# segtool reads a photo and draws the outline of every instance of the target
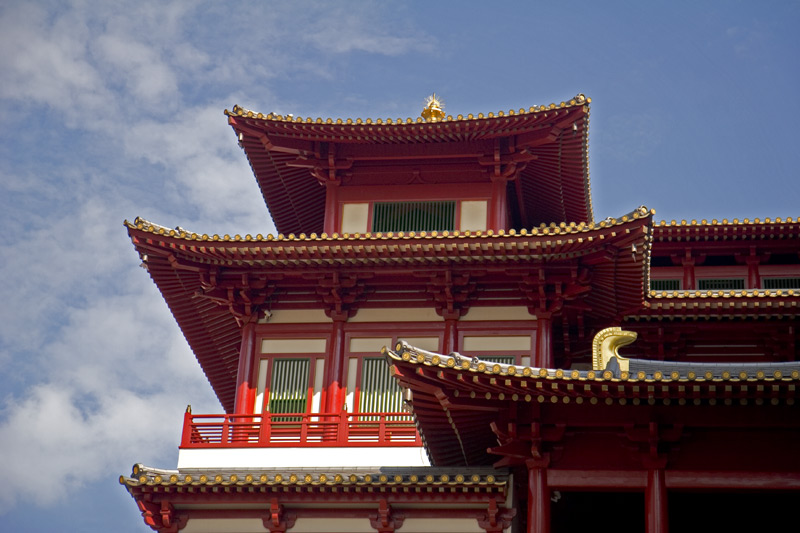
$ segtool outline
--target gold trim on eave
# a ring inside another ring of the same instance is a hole
[[[272,113],[264,114],[246,109],[236,104],[231,110],[225,109],[223,113],[227,116],[234,116],[264,120],[312,124],[361,125],[382,124],[399,126],[407,124],[430,122],[447,122],[480,119],[489,119],[499,117],[533,114],[587,105],[591,103],[592,99],[581,93],[568,101],[546,105],[532,106],[527,109],[521,108],[517,110],[511,109],[506,112],[501,110],[496,113],[491,112],[485,115],[481,112],[477,116],[470,114],[465,116],[460,114],[455,117],[451,115],[444,116],[443,107],[439,109],[442,117],[435,120],[429,121],[421,116],[415,119],[409,117],[404,120],[400,118],[375,119],[329,118],[296,117],[292,114],[284,114]],[[437,97],[436,102],[441,104]]]

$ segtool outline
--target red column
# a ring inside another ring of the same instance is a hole
[[[554,368],[554,359],[552,351],[552,317],[548,314],[538,314],[537,321],[536,344],[533,356],[532,366],[540,368]]]
[[[507,179],[502,177],[492,177],[492,195],[490,207],[489,222],[489,229],[496,231],[506,228],[507,206]]]
[[[344,336],[344,325],[345,321],[344,317],[334,317],[330,344],[327,352],[325,390],[326,388],[325,403],[321,407],[321,411],[329,413],[337,413],[341,411],[345,402],[346,384],[345,385]]]
[[[528,461],[528,500],[527,511],[528,533],[549,533],[550,529],[550,492],[547,484],[546,471],[546,467],[542,465],[540,461]]]
[[[254,367],[255,367],[256,351],[255,340],[256,320],[254,316],[242,326],[242,337],[240,349],[235,400],[233,412],[237,414],[248,414],[253,413],[257,385]]]
[[[335,232],[338,232],[339,221],[338,182],[327,181],[326,184],[326,198],[325,213],[323,231],[329,235]]]
[[[695,260],[688,257],[684,258],[682,262],[684,270],[683,277],[683,283],[682,290],[692,290],[696,289],[695,282]]]
[[[442,353],[447,354],[458,350],[457,335],[457,319],[445,317],[445,324],[443,344]]]
[[[667,494],[665,482],[665,471],[662,469],[648,469],[645,498],[646,510],[646,533],[668,533],[668,517]]]
[[[759,267],[760,257],[750,256],[745,259],[748,269],[748,282],[747,289],[760,289],[761,285]]]

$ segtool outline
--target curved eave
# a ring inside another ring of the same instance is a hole
[[[666,372],[644,377],[624,371],[618,379],[611,371],[585,371],[521,367],[477,360],[458,354],[435,354],[399,343],[396,351],[384,348],[384,353],[389,359],[394,377],[402,387],[412,392],[411,407],[419,429],[432,460],[438,465],[489,464],[492,460],[485,450],[495,443],[490,425],[509,404],[518,402],[556,405],[583,404],[586,409],[603,409],[610,406],[671,404],[714,405],[794,405],[800,374],[796,369],[786,375],[763,371],[747,377],[732,375],[709,379],[703,375],[683,376]]]
[[[156,469],[137,464],[133,469],[131,476],[120,476],[119,482],[131,491],[137,489],[152,492],[185,492],[188,487],[202,490],[208,488],[209,492],[247,490],[254,488],[260,492],[276,492],[297,491],[329,494],[343,487],[357,487],[360,492],[405,492],[412,491],[428,494],[430,487],[439,492],[505,493],[508,489],[508,474],[502,471],[492,470],[469,471],[426,467],[386,467],[378,469],[316,469],[312,470],[254,469],[250,471],[234,471],[219,469],[211,469],[190,473]]]
[[[247,156],[277,229],[282,232],[322,232],[325,203],[325,190],[307,169],[290,165],[298,155],[310,156],[316,152],[319,142],[355,145],[405,145],[462,142],[476,142],[504,137],[520,143],[526,134],[548,133],[548,142],[538,143],[528,151],[537,157],[520,173],[519,186],[512,189],[512,195],[517,196],[529,215],[521,223],[525,225],[554,221],[593,221],[588,166],[588,99],[557,105],[534,107],[530,111],[477,118],[452,118],[437,122],[362,122],[327,119],[292,118],[255,113],[238,108],[226,114]]]
[[[140,254],[147,254],[150,259],[162,257],[163,268],[204,269],[212,267],[267,270],[278,269],[361,269],[462,267],[504,265],[552,264],[558,262],[578,262],[591,271],[591,291],[584,298],[599,316],[613,317],[638,310],[644,303],[644,287],[648,285],[651,211],[641,208],[620,218],[593,223],[544,227],[518,232],[454,233],[322,236],[310,235],[267,237],[212,237],[168,229],[139,219],[127,225],[129,233]],[[163,283],[167,276],[158,271],[157,285]],[[182,298],[191,298],[193,293],[186,292]],[[177,292],[164,297],[177,298]]]
[[[441,261],[508,260],[568,259],[598,248],[618,248],[635,244],[648,247],[652,212],[643,207],[616,219],[609,219],[596,223],[565,224],[545,226],[522,231],[476,232],[426,232],[359,234],[311,234],[224,236],[192,233],[181,229],[171,229],[140,219],[125,224],[132,238],[138,238],[148,245],[165,249],[197,262],[206,264],[263,266],[268,265],[375,264]],[[638,256],[648,251],[637,248]],[[431,257],[432,251],[441,257]]]
[[[800,290],[781,290],[702,291],[650,291],[644,309],[625,318],[629,320],[646,320],[664,318],[771,318],[796,317],[800,308]]]
[[[170,256],[148,255],[148,250],[139,239],[134,236],[129,227],[129,235],[141,257],[147,257],[146,268],[151,278],[157,286],[192,350],[223,408],[227,412],[232,412],[235,399],[235,386],[241,340],[240,328],[234,317],[209,300],[194,297],[202,290],[197,272],[177,268],[169,261]]]
[[[723,241],[779,239],[800,239],[800,218],[789,218],[745,219],[701,221],[660,221],[654,225],[654,242],[658,243],[681,242],[679,243],[696,242]]]

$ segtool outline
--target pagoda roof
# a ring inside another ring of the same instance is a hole
[[[325,519],[360,516],[368,523],[378,521],[378,511],[383,509],[384,519],[401,523],[410,517],[418,520],[447,519],[455,514],[482,522],[507,524],[514,515],[514,511],[504,506],[511,492],[511,476],[506,469],[483,468],[389,467],[326,469],[258,469],[233,471],[213,468],[191,471],[163,470],[136,464],[130,476],[120,476],[119,481],[136,501],[145,523],[153,529],[179,530],[189,522],[204,530],[217,530],[219,521],[209,528],[204,519],[251,519],[257,527],[281,523],[289,529],[298,517]],[[341,504],[348,508],[342,515]]]
[[[140,487],[151,488],[156,487],[162,492],[178,491],[183,487],[195,487],[202,490],[208,487],[264,487],[269,492],[285,492],[287,488],[312,492],[330,492],[331,487],[358,487],[365,492],[375,490],[383,493],[387,489],[400,487],[404,490],[410,487],[424,490],[428,486],[435,487],[437,491],[462,492],[466,486],[485,493],[489,489],[507,490],[509,472],[488,467],[467,469],[430,467],[372,467],[326,468],[218,469],[166,470],[135,464],[130,476],[120,476],[119,481],[130,489]]]
[[[667,364],[660,370],[656,361],[648,361],[647,371],[619,372],[609,369],[587,371],[524,367],[480,360],[455,353],[444,355],[418,349],[400,341],[393,350],[383,349],[392,366],[392,373],[402,387],[412,392],[411,407],[419,430],[433,463],[437,465],[491,464],[493,460],[487,449],[496,445],[496,436],[490,428],[497,421],[498,413],[505,412],[511,404],[554,406],[584,405],[581,416],[590,419],[605,410],[644,405],[650,406],[691,403],[696,406],[721,404],[794,406],[800,376],[799,363],[766,363],[760,368],[739,363],[706,365],[689,365],[685,368]],[[725,419],[724,424],[755,424],[755,421],[739,421],[734,417]],[[690,413],[683,420],[688,425],[707,422],[693,419]],[[621,419],[632,423],[632,414],[618,413]]]
[[[653,241],[659,252],[668,251],[679,252],[696,242],[703,249],[728,248],[732,249],[766,245],[769,250],[784,253],[788,252],[800,253],[797,249],[797,241],[800,237],[800,218],[778,218],[761,219],[703,220],[659,221],[654,226]]]
[[[746,290],[695,290],[649,291],[646,304],[638,311],[627,316],[627,319],[644,320],[666,318],[762,318],[766,317],[773,318],[796,317],[800,308],[800,290],[788,289],[769,290],[761,289]]]
[[[649,268],[649,244],[652,212],[643,207],[629,214],[595,223],[563,224],[518,231],[343,235],[211,236],[162,227],[139,218],[125,224],[145,267],[160,290],[226,411],[233,409],[241,332],[238,317],[223,306],[227,303],[206,295],[204,286],[229,271],[242,290],[249,273],[263,277],[262,289],[269,276],[273,285],[281,279],[294,279],[305,287],[314,301],[319,300],[314,273],[334,273],[340,277],[363,272],[374,278],[402,275],[419,284],[419,271],[494,269],[504,272],[517,267],[523,276],[534,265],[570,264],[580,259],[591,267],[590,291],[583,297],[598,315],[609,318],[633,311],[643,306]],[[617,250],[615,262],[609,259],[610,250]]]
[[[446,160],[469,159],[476,166],[480,158],[495,157],[496,140],[510,140],[515,152],[507,155],[516,161],[523,153],[527,163],[520,173],[513,194],[528,215],[521,217],[520,226],[527,227],[543,222],[589,222],[593,220],[588,167],[588,119],[590,98],[580,95],[566,102],[488,114],[448,116],[440,121],[427,122],[422,119],[328,119],[257,113],[237,106],[225,112],[246,153],[277,230],[283,233],[322,232],[326,190],[309,170],[316,164],[326,173],[329,168],[349,168],[360,161],[390,160],[396,163],[399,159],[429,161],[438,157]],[[330,162],[320,151],[320,143],[337,145],[336,153],[329,150]],[[453,146],[450,151],[441,146]]]

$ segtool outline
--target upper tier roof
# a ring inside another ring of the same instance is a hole
[[[357,181],[357,185],[393,185],[392,179],[378,177],[370,170],[379,164],[391,164],[395,169],[405,164],[433,173],[430,183],[456,183],[477,178],[489,182],[489,175],[485,171],[499,165],[518,173],[519,177],[509,188],[509,200],[515,211],[514,225],[519,228],[554,222],[589,222],[593,220],[588,169],[588,119],[590,98],[580,95],[567,102],[487,114],[448,116],[440,121],[426,122],[422,119],[315,119],[253,112],[237,106],[225,112],[247,155],[276,227],[280,233],[323,232],[326,190],[319,182],[335,175],[346,183],[354,173],[366,176],[367,182]],[[447,178],[439,174],[444,167],[453,170]]]
[[[521,231],[497,232],[451,232],[411,234],[262,236],[207,236],[164,227],[139,219],[125,226],[149,273],[165,299],[226,411],[233,407],[241,332],[236,314],[254,313],[267,297],[274,306],[322,307],[326,303],[321,284],[335,279],[368,285],[385,287],[400,284],[412,291],[418,305],[431,306],[435,303],[426,288],[435,272],[448,271],[458,278],[462,272],[491,271],[501,279],[495,284],[491,275],[475,282],[481,287],[483,298],[490,298],[495,289],[508,298],[520,298],[514,305],[525,305],[527,299],[519,287],[539,266],[564,269],[563,275],[572,280],[571,264],[583,263],[583,269],[592,268],[592,275],[583,282],[578,271],[569,291],[584,285],[586,290],[562,295],[568,299],[585,299],[594,314],[608,318],[642,307],[647,280],[652,212],[643,207],[619,218],[586,224],[564,224]],[[269,292],[282,285],[303,296],[300,302],[280,300],[290,296]],[[381,305],[402,306],[404,301],[386,301]],[[344,300],[347,290],[342,286],[338,294]]]

